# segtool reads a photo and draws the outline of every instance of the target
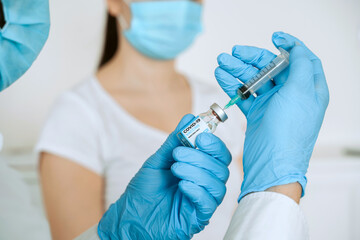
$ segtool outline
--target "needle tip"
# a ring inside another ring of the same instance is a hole
[[[225,110],[232,106],[238,101],[242,98],[239,96],[235,96],[237,97],[232,98],[229,102],[224,108]]]

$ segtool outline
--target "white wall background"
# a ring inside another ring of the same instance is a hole
[[[105,1],[101,0],[50,0],[51,19],[52,23],[50,35],[48,41],[39,57],[30,70],[17,82],[11,87],[0,94],[0,131],[4,136],[4,150],[19,152],[26,151],[32,148],[35,143],[43,122],[52,103],[59,93],[69,88],[77,82],[83,79],[94,71],[97,65],[100,54],[104,35],[103,31],[105,24]]]
[[[214,82],[213,71],[216,65],[216,56],[221,52],[230,52],[233,45],[238,44],[259,46],[276,51],[271,42],[271,36],[274,31],[283,31],[293,34],[302,40],[322,59],[331,94],[331,100],[319,140],[317,145],[356,145],[360,147],[360,97],[358,93],[360,89],[360,0],[354,0],[274,0],[270,1],[264,0],[253,1],[227,0],[220,1],[210,0],[206,5],[205,22],[206,26],[205,33],[199,40],[191,51],[184,55],[180,62],[180,68]]]
[[[358,228],[360,221],[360,158],[349,158],[338,155],[339,151],[333,150],[351,146],[360,148],[360,0],[271,0],[246,1],[236,0],[205,0],[205,31],[192,48],[181,57],[177,66],[183,71],[215,84],[213,73],[216,66],[216,56],[222,52],[230,52],[233,45],[242,44],[264,47],[276,51],[271,42],[271,36],[274,31],[282,30],[294,34],[304,41],[323,61],[331,94],[331,101],[319,139],[317,148],[323,150],[316,153],[310,167],[308,193],[302,203],[308,216],[312,239],[360,239],[360,232]],[[0,95],[0,132],[4,133],[6,157],[11,164],[21,170],[27,164],[32,165],[23,173],[34,189],[35,199],[39,200],[39,195],[34,165],[35,157],[28,153],[35,143],[48,109],[58,94],[95,71],[101,51],[105,21],[105,11],[104,0],[51,0],[52,27],[50,37],[42,53],[29,72],[13,86]]]
[[[360,0],[304,0],[300,1],[290,0],[265,0],[251,1],[229,0],[206,0],[205,5],[205,31],[192,48],[180,58],[179,68],[186,72],[215,83],[213,72],[216,66],[216,56],[222,52],[230,52],[233,45],[242,44],[263,47],[276,51],[271,42],[271,36],[274,31],[282,30],[297,36],[316,52],[323,62],[331,94],[331,101],[317,146],[360,146],[360,66]],[[32,147],[37,137],[44,118],[55,97],[61,92],[92,73],[96,68],[101,50],[105,20],[105,8],[103,0],[63,0],[59,1],[51,0],[52,28],[49,41],[38,60],[33,67],[20,81],[0,95],[0,130],[5,136],[5,148],[15,150]]]

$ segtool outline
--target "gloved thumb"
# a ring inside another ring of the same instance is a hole
[[[161,169],[170,169],[171,166],[174,162],[172,155],[173,150],[177,147],[182,145],[180,141],[176,136],[179,131],[188,123],[194,118],[194,115],[190,114],[188,114],[183,117],[178,125],[175,130],[171,133],[163,144],[157,152],[153,155],[145,162],[144,167],[150,168]]]
[[[306,53],[307,49],[302,46],[295,46],[290,53],[290,57],[289,76],[283,87],[280,91],[284,93],[285,92],[293,96],[297,96],[304,93],[307,94],[311,94],[315,92],[314,83],[314,71],[312,63]]]

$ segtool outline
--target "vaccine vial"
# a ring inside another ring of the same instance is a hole
[[[185,126],[181,129],[177,136],[184,146],[196,148],[195,141],[196,137],[201,133],[207,132],[211,133],[215,132],[217,127],[220,122],[224,122],[229,118],[225,112],[218,104],[214,103],[207,112],[202,113],[198,115],[195,119],[191,121]]]

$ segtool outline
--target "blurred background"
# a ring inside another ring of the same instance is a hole
[[[267,48],[277,53],[271,42],[272,33],[279,30],[290,33],[300,38],[322,59],[330,90],[330,103],[309,169],[307,194],[302,202],[310,227],[311,239],[360,239],[360,171],[360,84],[360,0],[354,0],[272,0],[245,1],[233,0],[205,0],[204,23],[205,27],[202,35],[191,48],[178,60],[178,68],[185,73],[189,73],[203,80],[216,84],[213,72],[216,66],[216,56],[222,52],[230,52],[234,44],[251,45]],[[23,78],[0,95],[0,131],[4,136],[4,149],[0,156],[2,161],[7,161],[11,166],[20,171],[23,178],[29,186],[31,198],[41,212],[42,208],[37,176],[36,156],[32,152],[43,123],[50,107],[59,94],[89,76],[96,71],[102,51],[106,17],[105,0],[50,0],[52,25],[49,39],[39,58]]]

